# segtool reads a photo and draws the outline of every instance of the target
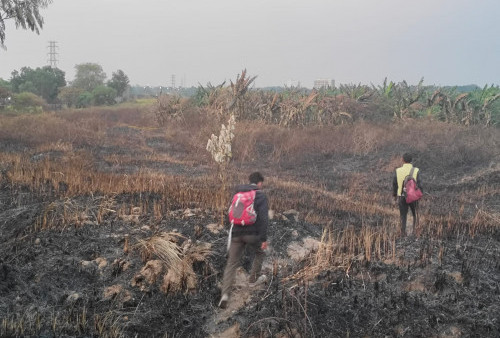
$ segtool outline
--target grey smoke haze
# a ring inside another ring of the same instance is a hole
[[[13,22],[8,23],[6,33],[7,51],[0,50],[0,78],[9,79],[11,72],[25,66],[36,68],[47,64],[48,41],[53,40],[59,45],[58,67],[66,72],[66,80],[73,80],[75,64],[90,62],[101,64],[108,77],[120,68],[129,76],[131,84],[150,85],[169,85],[172,73],[176,75],[176,83],[188,86],[208,83],[217,84],[233,78],[246,67],[249,75],[257,75],[256,86],[260,87],[286,84],[290,80],[299,80],[303,86],[311,87],[315,78],[330,78],[339,83],[368,83],[380,84],[386,76],[393,81],[405,80],[414,84],[423,76],[426,84],[448,85],[500,83],[500,38],[500,0],[254,0],[250,1],[230,0],[144,0],[140,1],[118,0],[56,0],[42,13],[46,22],[40,35],[15,28]]]

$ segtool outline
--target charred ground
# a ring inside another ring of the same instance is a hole
[[[261,170],[266,177],[266,191],[275,214],[270,226],[269,240],[271,245],[264,269],[269,282],[249,291],[244,272],[232,299],[242,301],[225,312],[217,308],[221,275],[225,264],[226,228],[222,227],[215,195],[219,188],[216,172],[204,147],[211,132],[216,132],[219,124],[198,117],[158,129],[151,126],[145,112],[91,112],[88,121],[74,113],[38,117],[38,124],[60,125],[42,134],[19,116],[2,120],[2,128],[27,127],[26,135],[7,133],[2,138],[0,212],[0,336],[204,337],[211,336],[273,337],[416,336],[454,337],[459,336],[494,337],[500,335],[500,215],[500,170],[498,164],[499,131],[495,129],[467,128],[438,123],[386,124],[361,122],[337,127],[286,128],[242,122],[237,127],[233,162],[229,169],[229,185],[243,182],[250,171]],[[412,151],[425,177],[426,195],[421,204],[421,222],[409,238],[401,238],[397,228],[398,214],[391,200],[391,177],[403,151]],[[179,270],[165,258],[162,244],[178,254]],[[248,268],[249,258],[242,265]]]

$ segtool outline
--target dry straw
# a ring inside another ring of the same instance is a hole
[[[141,256],[144,262],[145,261],[149,260],[153,254],[163,261],[168,269],[172,269],[179,273],[182,273],[182,258],[183,254],[181,249],[177,243],[180,238],[184,238],[180,234],[171,232],[151,237],[147,240],[139,240],[138,245],[141,251]]]

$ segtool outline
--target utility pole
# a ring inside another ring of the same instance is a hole
[[[53,68],[57,68],[57,61],[58,63],[57,56],[58,54],[56,50],[57,50],[58,46],[56,41],[49,41],[49,45],[48,47],[49,51],[47,55],[48,55],[48,64]]]

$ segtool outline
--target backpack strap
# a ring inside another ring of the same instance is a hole
[[[234,224],[234,221],[231,221],[231,226],[229,232],[227,246],[227,252],[229,252],[231,244],[232,236],[232,232]]]
[[[413,177],[413,173],[415,168],[413,165],[410,171],[409,176],[409,177],[415,179],[415,181],[417,180]]]

